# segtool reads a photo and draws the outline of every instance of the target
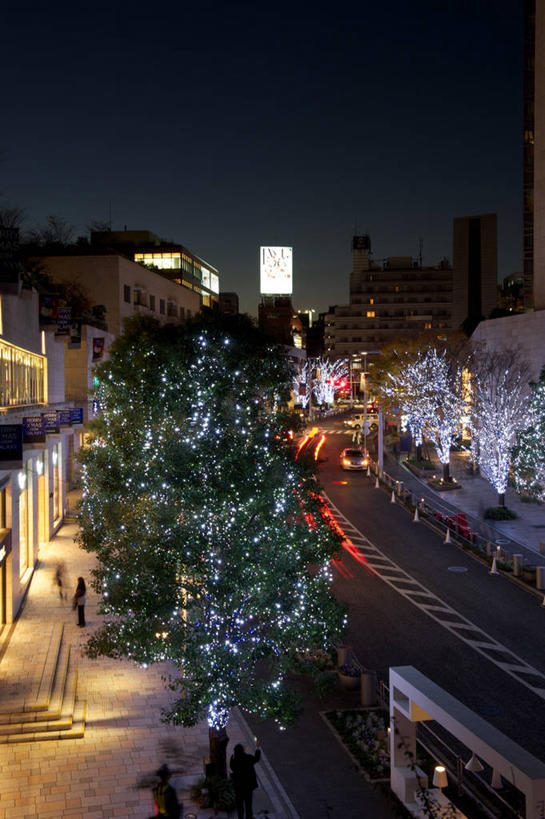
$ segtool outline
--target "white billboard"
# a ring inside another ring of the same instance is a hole
[[[293,291],[293,277],[292,273],[293,255],[293,247],[267,246],[260,246],[260,291],[262,295],[291,295]]]

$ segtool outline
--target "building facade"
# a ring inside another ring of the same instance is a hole
[[[91,247],[106,247],[118,252],[135,262],[157,272],[182,287],[198,295],[201,306],[213,308],[218,306],[220,286],[219,280],[220,274],[216,268],[181,244],[166,241],[149,231],[121,231],[91,232]]]
[[[452,295],[452,326],[455,330],[460,329],[465,322],[471,333],[481,319],[488,318],[491,312],[497,305],[497,220],[496,213],[476,216],[455,218],[453,226],[453,272]]]
[[[177,323],[198,313],[201,307],[201,298],[200,294],[155,271],[113,252],[107,252],[98,255],[92,254],[77,255],[43,256],[40,261],[53,280],[65,282],[77,282],[85,289],[95,304],[103,304],[106,308],[106,321],[109,332],[116,335],[123,331],[124,320],[138,312],[155,317],[162,323],[168,322]]]
[[[446,259],[435,267],[423,266],[420,260],[409,257],[389,257],[379,262],[374,261],[371,254],[371,244],[369,236],[353,236],[352,247],[353,266],[350,278],[350,301],[348,305],[334,307],[334,316],[330,313],[325,316],[325,330],[326,352],[337,357],[346,357],[366,351],[370,354],[378,353],[383,345],[401,336],[416,336],[428,331],[446,333],[452,329],[451,313],[452,307],[452,269]]]

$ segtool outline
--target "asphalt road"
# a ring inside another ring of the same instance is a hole
[[[348,641],[365,667],[377,670],[378,677],[387,682],[389,666],[412,665],[537,757],[545,759],[545,611],[535,597],[501,576],[490,576],[486,567],[454,546],[444,544],[441,537],[423,524],[414,524],[409,514],[401,507],[390,502],[390,495],[374,486],[374,481],[363,473],[341,471],[338,453],[352,442],[350,435],[337,434],[343,425],[329,421],[323,425],[328,436],[321,450],[321,482],[326,495],[355,529],[348,533],[355,544],[365,539],[365,550],[374,547],[455,612],[483,631],[493,643],[515,654],[539,674],[513,677],[490,658],[496,656],[505,660],[500,651],[490,651],[486,657],[457,635],[469,632],[450,628],[429,616],[423,606],[416,604],[345,550],[340,571],[335,569],[334,594],[349,607]],[[247,718],[302,819],[320,816],[350,818],[395,816],[394,809],[380,792],[365,783],[322,721],[319,710],[358,706],[358,695],[338,692],[325,703],[318,701],[309,686],[300,680],[295,684],[305,700],[305,710],[297,726],[279,734],[275,725]],[[523,678],[539,689],[542,675],[543,692],[540,696],[522,683]]]
[[[337,597],[349,606],[350,623],[347,637],[363,664],[377,670],[380,679],[387,681],[389,666],[413,665],[532,753],[545,760],[545,700],[433,619],[344,551],[343,564],[352,577],[335,572],[334,590]],[[329,434],[320,454],[324,460],[321,469],[321,481],[326,494],[356,528],[376,547],[428,590],[542,674],[544,679],[535,686],[545,685],[545,611],[535,597],[504,578],[489,575],[488,568],[452,545],[445,545],[440,536],[422,524],[415,524],[403,507],[390,503],[390,494],[374,488],[374,481],[362,473],[340,470],[338,454],[351,441],[349,436]],[[325,430],[339,429],[339,425],[325,424]],[[461,568],[466,572],[451,571],[452,567]]]

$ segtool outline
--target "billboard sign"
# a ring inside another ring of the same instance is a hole
[[[262,295],[291,295],[293,291],[293,248],[282,246],[260,246],[260,291]]]

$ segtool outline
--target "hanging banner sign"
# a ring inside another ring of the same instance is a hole
[[[39,300],[39,312],[41,321],[55,322],[57,321],[58,311],[58,301],[57,297],[45,295],[40,295]]]
[[[82,322],[78,319],[71,320],[70,329],[70,337],[68,347],[70,349],[81,349],[82,326]]]
[[[8,425],[0,425],[0,461],[4,462],[9,461],[19,461],[22,465],[23,453],[23,429],[22,424],[12,424]]]
[[[69,335],[70,330],[71,316],[71,307],[59,307],[57,314],[57,324],[56,335]]]
[[[56,410],[57,416],[57,420],[58,426],[71,426],[71,409],[70,408],[66,409]]]
[[[103,355],[104,351],[104,345],[105,341],[104,337],[94,337],[93,340],[93,361],[101,359]]]
[[[41,415],[23,417],[23,444],[45,443],[46,438],[43,419]]]
[[[72,425],[83,424],[83,408],[71,408],[70,411],[71,417],[71,421]]]
[[[60,430],[57,412],[55,410],[42,413],[43,423],[44,421],[44,427],[46,434],[58,434]]]

